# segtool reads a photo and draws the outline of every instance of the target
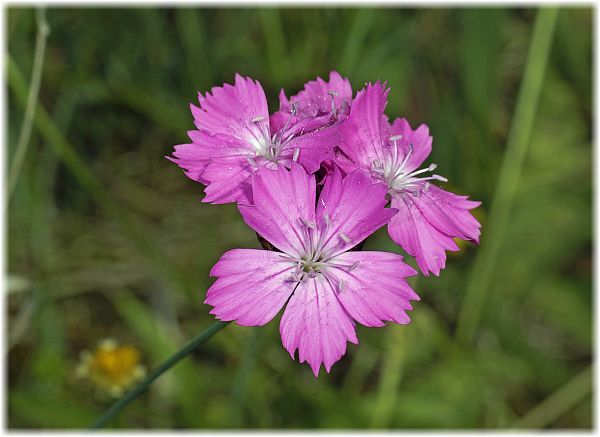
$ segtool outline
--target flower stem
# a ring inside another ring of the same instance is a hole
[[[149,374],[144,380],[114,403],[91,425],[90,429],[98,429],[103,427],[126,406],[145,392],[151,384],[165,372],[191,353],[198,347],[204,343],[220,330],[229,324],[228,322],[219,321],[192,339],[162,364]]]
[[[516,422],[512,427],[518,429],[535,428],[540,429],[552,424],[555,420],[575,406],[591,393],[593,388],[592,373],[592,368],[590,365],[575,377],[530,411],[523,417]]]
[[[37,33],[33,64],[31,80],[28,93],[24,117],[22,123],[17,143],[13,160],[10,167],[8,190],[8,198],[10,199],[15,187],[24,160],[31,136],[32,128],[40,87],[47,39],[50,29],[46,20],[44,7],[36,10]]]
[[[509,222],[512,204],[518,189],[523,165],[527,154],[553,38],[555,24],[558,12],[556,7],[540,8],[537,13],[523,78],[520,88],[502,165],[498,178],[489,214],[489,221],[486,233],[468,278],[465,295],[458,319],[456,337],[465,344],[472,340],[481,317],[486,295],[491,287],[490,283],[498,255],[505,238],[505,233]]]

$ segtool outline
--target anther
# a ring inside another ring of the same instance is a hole
[[[265,117],[263,116],[259,116],[255,117],[251,120],[253,123],[257,123],[264,120]]]
[[[331,110],[332,114],[336,115],[335,98],[335,97],[337,94],[338,93],[332,90],[330,90],[326,93],[331,97]]]
[[[316,224],[305,219],[301,217],[300,218],[301,222],[307,227],[314,230],[315,228],[316,230]]]
[[[429,172],[430,171],[434,171],[437,167],[437,164],[433,163],[428,167]]]
[[[403,139],[403,135],[395,135],[391,137],[390,136],[389,141],[395,142],[393,141],[401,140]]]
[[[300,149],[298,148],[296,148],[293,155],[293,161],[296,162],[297,162],[300,152]]]
[[[329,212],[325,212],[323,216],[323,218],[327,227],[331,226],[331,219],[328,213]]]
[[[351,243],[351,239],[345,234],[341,232],[340,231],[339,235],[342,240],[347,243]]]
[[[348,271],[352,271],[357,268],[360,263],[360,261],[358,261],[354,262],[349,268]]]

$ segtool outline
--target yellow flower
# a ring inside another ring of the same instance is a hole
[[[87,378],[99,389],[115,397],[121,396],[125,390],[144,377],[146,373],[145,367],[140,363],[141,357],[139,350],[132,346],[128,345],[119,345],[117,341],[113,339],[104,339],[92,352],[85,350],[80,353],[80,362],[77,368],[77,375],[82,378]]]

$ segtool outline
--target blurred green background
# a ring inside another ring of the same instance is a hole
[[[80,353],[108,337],[136,347],[150,370],[214,321],[202,299],[212,282],[207,273],[225,250],[238,247],[259,247],[254,234],[241,220],[235,206],[201,204],[202,188],[164,158],[175,144],[187,142],[186,131],[194,128],[188,106],[199,92],[232,80],[236,71],[261,81],[274,111],[282,86],[292,96],[309,80],[335,69],[349,78],[356,92],[366,81],[387,80],[392,89],[387,110],[389,117],[406,116],[413,126],[427,122],[435,139],[432,160],[449,180],[446,188],[484,202],[476,212],[483,224],[481,246],[465,245],[461,252],[450,256],[441,277],[420,277],[412,282],[422,300],[415,304],[411,325],[375,329],[357,328],[360,341],[332,369],[315,380],[308,366],[291,360],[279,341],[278,318],[262,329],[230,325],[156,383],[111,423],[111,427],[132,428],[584,428],[591,428],[592,292],[591,264],[592,8],[560,9],[555,27],[544,28],[551,47],[549,62],[531,61],[544,81],[531,79],[528,90],[522,90],[524,66],[543,49],[528,53],[538,9],[130,9],[47,9],[48,36],[37,110],[28,147],[8,209],[8,427],[13,428],[86,428],[111,402],[111,397],[77,374]],[[32,8],[7,8],[7,170],[11,165],[23,120],[36,43],[36,13]],[[530,107],[531,120],[514,110],[520,91],[525,103],[535,101],[528,92],[541,84],[540,104]],[[367,248],[401,252],[382,230],[367,242]],[[497,189],[504,193],[493,214],[489,214]],[[511,140],[526,160],[506,151]],[[509,176],[498,189],[502,164]],[[505,216],[507,225],[492,221]]]

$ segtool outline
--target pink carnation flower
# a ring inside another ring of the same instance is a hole
[[[371,175],[372,179],[386,187],[391,200],[391,206],[399,211],[388,224],[388,232],[391,238],[416,260],[423,273],[427,275],[431,272],[436,275],[445,267],[446,256],[445,251],[459,251],[453,237],[479,242],[480,224],[468,211],[478,206],[481,202],[469,201],[467,196],[459,196],[441,189],[430,183],[434,181],[448,181],[443,177],[432,173],[436,168],[435,164],[419,169],[423,162],[431,152],[432,142],[428,127],[423,124],[414,131],[405,119],[397,119],[390,125],[384,113],[389,90],[378,82],[374,85],[368,84],[366,88],[359,92],[353,102],[349,116],[340,128],[343,139],[341,147],[343,153],[335,160],[347,172],[359,167]]]
[[[250,177],[259,167],[264,166],[274,169],[281,165],[288,167],[296,160],[310,173],[317,171],[322,161],[332,157],[333,147],[339,143],[339,131],[330,127],[337,121],[337,106],[342,107],[343,101],[350,102],[352,97],[351,88],[348,95],[349,83],[333,72],[331,86],[318,78],[314,86],[311,81],[297,97],[298,107],[294,104],[296,95],[291,102],[282,103],[282,109],[270,117],[264,92],[259,82],[236,75],[234,85],[226,84],[222,87],[215,87],[205,96],[199,95],[200,106],[190,105],[197,129],[187,133],[193,143],[177,145],[171,159],[186,171],[187,177],[206,185],[203,202],[218,203],[238,202],[252,203]],[[328,97],[327,92],[336,93],[333,107],[324,112],[322,92]]]
[[[291,114],[294,121],[305,119],[312,119],[312,123],[323,125],[344,119],[348,115],[352,98],[352,90],[349,80],[332,70],[328,83],[319,77],[315,80],[306,83],[303,90],[288,100],[283,89],[280,92],[279,98],[280,102],[280,110],[271,116],[271,125],[275,127],[283,126]]]
[[[322,363],[327,371],[346,352],[346,342],[358,343],[354,325],[355,321],[370,327],[381,327],[386,320],[406,325],[410,320],[405,311],[412,309],[409,300],[420,300],[404,279],[417,273],[403,262],[401,256],[393,253],[348,251],[396,215],[396,210],[385,207],[386,187],[374,183],[361,171],[350,172],[344,179],[336,168],[327,179],[317,202],[315,176],[307,174],[299,165],[292,163],[290,171],[281,167],[275,171],[260,167],[252,178],[254,204],[250,206],[238,205],[245,222],[281,252],[249,249],[234,249],[224,254],[210,272],[218,278],[208,291],[205,303],[213,306],[211,313],[221,320],[232,321],[244,326],[259,326],[268,323],[287,304],[281,319],[280,330],[283,344],[293,358],[297,349],[300,362],[307,361],[317,377]]]

